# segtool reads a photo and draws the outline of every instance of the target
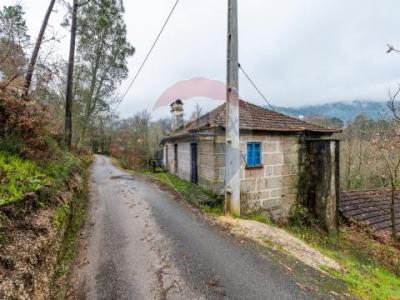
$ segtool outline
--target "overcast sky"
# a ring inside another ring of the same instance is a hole
[[[240,62],[274,105],[293,106],[359,99],[386,101],[388,87],[400,81],[400,55],[385,53],[387,42],[400,46],[400,2],[396,0],[263,0],[239,0]],[[126,117],[144,109],[151,110],[158,97],[174,83],[196,77],[205,77],[225,82],[226,54],[227,0],[181,0],[165,32],[140,76],[119,109],[121,115]],[[130,0],[125,2],[129,40],[136,48],[136,55],[129,60],[130,79],[121,86],[120,93],[124,92],[160,29],[175,0]],[[25,9],[31,36],[36,37],[49,0],[19,0]],[[59,46],[60,52],[65,58],[69,44],[68,33],[58,28],[65,10],[62,5],[57,4],[58,13],[52,16],[51,24],[65,39]],[[240,84],[240,97],[257,104],[264,104],[262,99],[242,76]],[[195,102],[201,102],[208,109],[221,103],[202,99],[195,99],[185,106],[190,110]],[[167,108],[153,112],[155,117],[166,115]],[[14,4],[16,0],[0,0],[3,5]]]

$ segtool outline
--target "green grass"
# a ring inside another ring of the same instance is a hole
[[[77,239],[85,218],[87,205],[87,180],[85,179],[76,195],[71,203],[60,206],[57,211],[54,217],[54,222],[59,229],[65,228],[65,232],[60,250],[58,256],[56,269],[53,280],[52,299],[65,299],[66,288],[63,280],[70,272],[73,263],[76,257]]]
[[[216,216],[223,216],[225,211],[224,204],[219,202],[216,203],[211,205],[201,205],[198,207],[207,213]]]
[[[56,272],[56,277],[60,277],[65,275],[69,270],[72,262],[74,261],[76,252],[76,243],[77,237],[84,219],[86,208],[86,192],[82,191],[79,196],[75,198],[73,202],[67,207],[60,208],[60,214],[57,214],[55,221],[58,222],[58,226],[67,226],[63,241],[62,246],[58,259],[58,266]]]
[[[30,192],[36,192],[45,186],[50,184],[51,180],[50,176],[36,163],[32,161],[22,159],[16,156],[1,152],[0,153],[0,205],[8,204],[19,200],[26,194]]]
[[[351,292],[363,299],[400,299],[400,265],[399,256],[400,252],[391,246],[381,244],[354,228],[343,228],[338,235],[330,236],[316,228],[298,227],[290,226],[286,229],[326,255],[336,260],[345,268],[345,272],[340,272],[327,269],[328,273],[346,283],[349,287]]]
[[[70,210],[70,205],[66,204],[64,204],[59,207],[58,208],[54,217],[53,221],[59,230],[60,229],[67,223],[68,216],[70,215],[71,209]]]
[[[154,173],[154,177],[155,177],[165,184],[175,189],[179,192],[185,194],[185,193],[189,193],[193,189],[199,190],[199,188],[193,184],[187,181],[183,180],[178,177],[174,175],[169,173],[164,172],[162,173]],[[153,174],[148,172],[147,174]]]
[[[82,156],[78,156],[68,152],[64,151],[54,142],[50,146],[49,152],[42,158],[38,158],[34,160],[25,159],[11,152],[9,148],[0,150],[0,205],[10,204],[11,205],[18,204],[24,197],[27,193],[35,193],[38,197],[38,204],[42,206],[47,205],[54,208],[53,223],[62,234],[63,232],[61,249],[58,255],[56,270],[54,278],[54,290],[57,295],[56,299],[65,299],[63,286],[60,280],[68,273],[75,257],[77,237],[84,219],[86,209],[87,197],[86,181],[78,188],[73,190],[74,194],[70,202],[66,203],[60,205],[56,196],[68,186],[73,174],[79,174],[86,177],[86,170],[92,159],[92,155]],[[6,216],[0,213],[0,244],[8,243],[9,239],[8,235],[1,231],[7,226],[1,227],[11,222]]]
[[[269,225],[273,225],[273,223],[270,219],[263,215],[258,213],[253,213],[255,214],[251,214],[244,216],[241,217],[242,219],[255,221],[263,223]]]
[[[42,203],[53,197],[65,184],[70,178],[72,172],[79,169],[82,161],[74,155],[69,153],[60,151],[57,156],[57,160],[35,161],[24,159],[6,152],[0,152],[0,206],[20,201],[27,193],[36,192],[40,197],[39,201]]]
[[[166,185],[173,188],[185,198],[185,200],[206,212],[207,213],[217,216],[221,216],[224,215],[224,206],[221,202],[216,200],[212,192],[204,189],[198,185],[193,184],[174,175],[167,172],[163,172],[161,173],[147,173],[154,177]],[[205,204],[198,200],[200,199],[205,199],[203,198],[214,199],[216,203],[210,204]]]

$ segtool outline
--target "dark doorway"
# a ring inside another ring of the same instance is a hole
[[[174,171],[176,175],[178,172],[178,144],[175,144],[174,147],[174,161],[175,165],[174,166]]]
[[[167,144],[165,148],[166,149],[165,152],[165,165],[166,169],[170,170],[169,169],[169,148]]]
[[[197,164],[198,158],[198,154],[197,143],[192,143],[191,146],[191,182],[195,184],[199,183],[198,182],[198,162]]]

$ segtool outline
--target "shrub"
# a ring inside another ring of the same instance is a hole
[[[35,192],[39,190],[50,183],[50,179],[36,163],[32,161],[24,160],[16,156],[7,154],[0,152],[0,205],[2,205],[20,200],[26,193]]]
[[[17,154],[32,158],[39,157],[41,158],[48,149],[46,141],[46,137],[50,132],[46,129],[50,122],[47,112],[46,107],[42,106],[30,99],[21,99],[15,89],[5,88],[0,88],[0,141],[0,149],[13,154]]]
[[[289,219],[289,224],[290,226],[299,227],[308,227],[316,225],[318,225],[318,219],[310,213],[310,211],[305,206],[301,205],[296,205],[292,207],[292,208]]]
[[[0,151],[19,155],[23,153],[25,148],[25,142],[21,137],[14,135],[10,136],[5,136],[0,139]]]

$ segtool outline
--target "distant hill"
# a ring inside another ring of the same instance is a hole
[[[356,117],[361,114],[363,114],[375,120],[383,117],[388,115],[387,102],[367,101],[363,101],[355,100],[351,102],[337,102],[318,105],[309,105],[297,107],[276,107],[277,110],[281,112],[295,117],[299,117],[301,115],[305,117],[318,115],[316,116],[331,118],[338,118],[345,122],[351,121]]]

